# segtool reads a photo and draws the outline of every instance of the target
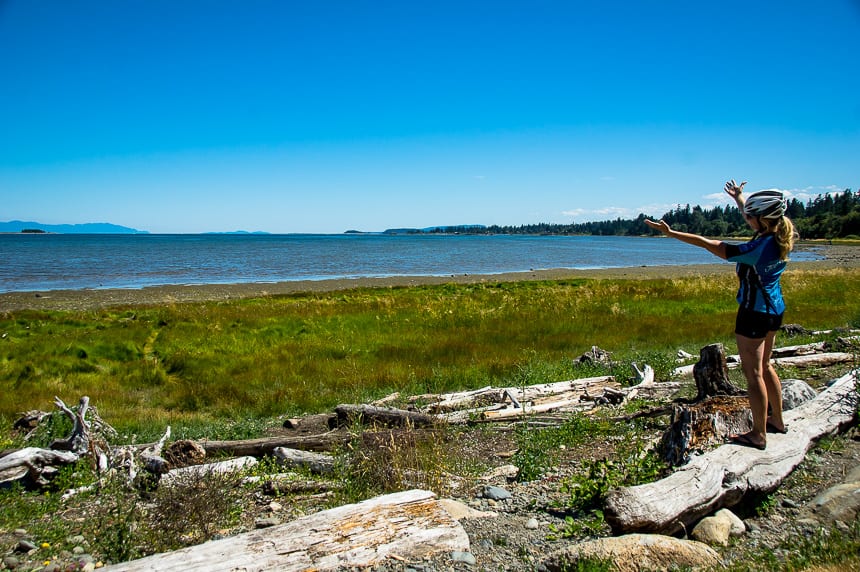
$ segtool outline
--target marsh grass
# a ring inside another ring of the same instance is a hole
[[[720,341],[733,348],[734,276],[727,275],[650,280],[568,280],[362,289],[217,302],[177,304],[80,312],[19,311],[0,315],[0,420],[7,428],[20,411],[50,408],[54,395],[74,403],[84,393],[128,440],[147,441],[169,424],[184,437],[237,438],[261,433],[274,417],[327,410],[341,402],[363,402],[396,391],[406,394],[452,391],[489,385],[521,385],[559,380],[579,375],[571,360],[596,345],[611,352],[621,366],[611,373],[627,376],[630,362],[650,361],[663,379],[671,368],[671,357],[679,347],[695,354],[702,345]],[[785,320],[813,328],[844,326],[860,317],[860,270],[788,272],[783,281],[791,312]]]

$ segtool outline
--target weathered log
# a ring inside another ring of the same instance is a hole
[[[417,562],[435,554],[469,550],[469,539],[463,528],[444,508],[430,491],[413,490],[378,497],[359,503],[323,511],[285,524],[241,534],[168,553],[158,554],[141,559],[110,566],[110,570],[116,572],[169,571],[250,571],[278,570],[284,572],[313,570],[322,571],[349,569],[379,565],[389,558]]]
[[[273,451],[275,458],[284,466],[288,468],[300,468],[305,469],[315,474],[331,474],[334,470],[334,459],[329,455],[319,453],[309,452],[283,447],[276,447]]]
[[[823,367],[852,362],[855,358],[853,354],[846,352],[830,352],[818,354],[804,355],[790,357],[776,358],[771,361],[776,365],[785,366],[808,367]]]
[[[27,447],[10,453],[0,459],[0,484],[15,482],[27,478],[40,485],[46,484],[43,480],[42,475],[46,468],[75,463],[80,457],[72,451],[57,451],[33,447]]]
[[[827,352],[815,354],[773,358],[771,361],[774,365],[783,366],[808,367],[823,367],[835,365],[843,363],[850,363],[854,358],[852,354],[847,352]],[[685,377],[693,374],[695,364],[678,367],[673,370],[673,377]],[[740,360],[738,355],[731,355],[726,357],[728,369],[732,369],[740,366]]]
[[[858,394],[855,388],[859,369],[843,376],[813,399],[783,414],[789,430],[787,434],[769,434],[767,450],[762,451],[737,445],[726,445],[692,459],[689,463],[662,480],[638,486],[615,489],[607,495],[604,514],[615,532],[647,532],[674,533],[717,509],[735,505],[747,494],[772,492],[790,474],[804,458],[807,450],[821,437],[837,432],[855,421],[858,404]]]
[[[818,342],[800,345],[788,346],[773,349],[771,357],[776,358],[797,356],[802,355],[806,355],[825,352],[827,350],[828,342],[821,341],[823,342]]]
[[[698,392],[695,400],[700,401],[708,397],[719,395],[740,395],[744,392],[732,384],[728,377],[725,352],[723,345],[718,343],[708,345],[701,348],[699,361],[694,365],[693,372]]]
[[[408,401],[413,404],[418,403],[428,403],[425,407],[428,411],[435,413],[453,410],[462,407],[463,402],[470,403],[478,396],[497,391],[491,386],[487,386],[479,389],[443,394],[423,394],[409,397]]]
[[[494,421],[519,417],[526,417],[531,414],[547,412],[563,408],[579,406],[582,403],[578,397],[563,400],[531,405],[527,405],[519,408],[510,408],[499,410],[484,411],[481,419]]]
[[[438,421],[436,417],[422,413],[393,408],[383,408],[364,405],[341,404],[335,408],[337,427],[343,427],[357,421],[366,424],[376,424],[388,427],[401,427],[409,425],[415,427],[427,427],[435,425]]]
[[[423,407],[423,411],[436,414],[458,410],[466,407],[474,409],[478,412],[488,407],[508,401],[515,403],[521,403],[559,396],[567,393],[593,391],[609,384],[615,385],[615,378],[611,376],[598,376],[564,381],[538,384],[522,387],[512,387],[494,388],[490,386],[475,390],[442,395],[422,396],[422,400],[432,402]]]
[[[350,436],[345,432],[332,431],[324,434],[303,436],[281,436],[246,440],[228,441],[212,441],[202,440],[198,442],[206,451],[207,456],[217,455],[250,456],[260,457],[271,454],[276,447],[285,447],[309,451],[329,451],[338,446],[343,445],[349,442]]]
[[[173,469],[162,475],[159,484],[163,486],[170,486],[185,479],[190,479],[204,477],[211,475],[220,475],[234,473],[254,465],[258,462],[256,458],[252,457],[239,457],[230,460],[200,465],[195,465]]]

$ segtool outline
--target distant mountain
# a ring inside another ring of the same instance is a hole
[[[0,232],[11,233],[19,233],[25,231],[41,231],[49,233],[78,234],[148,234],[148,232],[109,223],[60,224],[46,224],[30,221],[16,221],[0,222]]]

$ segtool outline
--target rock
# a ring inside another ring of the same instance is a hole
[[[799,507],[799,506],[796,502],[791,499],[787,498],[786,498],[782,500],[782,506],[786,508],[791,508],[795,509]]]
[[[4,557],[2,561],[5,568],[9,570],[15,570],[21,564],[17,557],[9,555]]]
[[[727,546],[730,535],[731,529],[731,524],[728,520],[714,516],[710,516],[701,520],[692,530],[690,536],[695,540],[713,546]]]
[[[731,523],[730,535],[734,537],[742,536],[746,532],[747,528],[743,520],[736,515],[729,509],[720,509],[714,516],[726,519]]]
[[[534,518],[530,518],[525,524],[525,528],[529,530],[535,530],[539,528],[539,522]]]
[[[31,540],[23,539],[19,541],[14,550],[19,553],[26,553],[37,548],[37,547]]]
[[[860,465],[851,471],[843,482],[823,491],[810,502],[806,516],[808,518],[814,518],[820,522],[828,524],[834,524],[838,521],[847,522],[854,522],[860,515]]]
[[[504,500],[511,498],[511,493],[508,491],[500,487],[489,485],[491,486],[485,486],[482,491],[482,494],[484,498],[495,501]]]
[[[478,564],[474,556],[471,552],[461,551],[453,551],[450,556],[452,561],[458,562],[462,562],[471,566]]]
[[[255,520],[255,528],[260,529],[276,526],[280,524],[280,520],[276,517],[268,517],[266,518],[259,518]]]
[[[793,409],[804,403],[813,399],[817,396],[817,392],[804,381],[797,379],[785,379],[781,381],[782,385],[783,408],[784,412]]]
[[[480,511],[470,507],[458,501],[451,499],[439,499],[439,503],[455,520],[459,521],[465,519],[484,518],[497,517],[499,513],[488,511]]]
[[[611,560],[618,572],[637,572],[643,570],[665,570],[673,568],[700,567],[716,567],[721,563],[718,553],[704,543],[678,539],[667,536],[651,534],[631,534],[617,537],[600,538],[568,547],[553,553],[542,564],[551,572],[575,569],[576,563],[581,559]]]

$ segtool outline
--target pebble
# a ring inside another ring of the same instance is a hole
[[[525,524],[525,528],[529,530],[535,530],[539,528],[539,522],[534,518],[530,518]]]
[[[798,508],[798,504],[794,501],[792,499],[786,498],[781,501],[784,508]]]
[[[5,568],[11,570],[15,570],[19,566],[20,562],[17,557],[9,555],[11,556],[5,556],[2,561]]]
[[[265,518],[260,518],[256,519],[255,524],[255,528],[259,529],[271,527],[280,524],[280,520],[276,517],[269,517]]]
[[[37,548],[35,544],[29,540],[23,539],[18,542],[15,548],[15,552],[24,553],[28,552]]]
[[[471,552],[457,551],[453,551],[451,554],[451,560],[457,562],[462,562],[469,565],[473,566],[477,564],[477,561],[474,556]]]
[[[500,500],[504,500],[508,499],[512,496],[510,492],[500,487],[490,485],[484,487],[482,493],[484,498],[497,501]]]

